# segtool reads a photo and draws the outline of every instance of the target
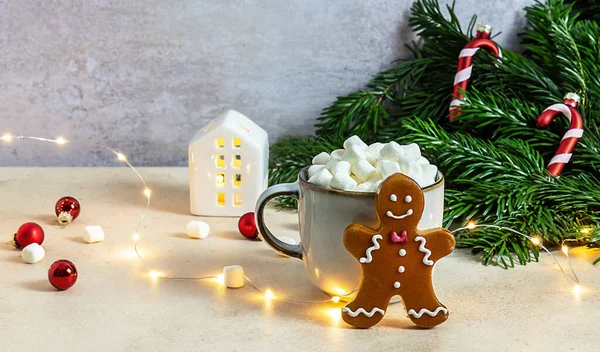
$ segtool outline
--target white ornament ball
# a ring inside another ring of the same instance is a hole
[[[42,246],[36,243],[33,243],[23,248],[21,254],[23,259],[26,263],[33,264],[38,262],[44,258],[45,256],[45,251]]]
[[[210,231],[210,226],[206,223],[202,221],[196,220],[189,222],[186,227],[186,231],[187,235],[191,238],[199,239],[203,239],[207,237],[209,235]]]

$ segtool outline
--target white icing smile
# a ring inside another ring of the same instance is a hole
[[[386,215],[391,218],[396,219],[398,220],[403,219],[413,214],[413,210],[412,209],[408,209],[406,213],[402,215],[396,215],[391,212],[392,211],[387,211]]]

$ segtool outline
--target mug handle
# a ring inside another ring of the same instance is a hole
[[[303,257],[302,245],[298,244],[294,245],[283,242],[273,235],[266,226],[264,220],[264,208],[271,199],[282,196],[290,196],[298,199],[300,190],[297,182],[293,183],[287,183],[275,185],[270,187],[262,193],[257,202],[255,213],[256,213],[256,221],[260,238],[278,252],[287,256],[302,259]]]

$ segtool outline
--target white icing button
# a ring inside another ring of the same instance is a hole
[[[400,273],[404,273],[405,271],[405,267],[403,266],[399,266],[398,268],[398,272]]]
[[[405,198],[405,202],[408,203],[410,203],[412,201],[412,197],[409,195],[408,194]]]
[[[400,249],[399,251],[399,255],[401,256],[405,256],[406,254],[406,250],[404,249]]]
[[[400,288],[401,285],[400,282],[396,282],[398,281],[394,282],[394,287],[396,288]]]
[[[391,194],[390,196],[390,200],[394,202],[398,201],[397,200],[397,198],[396,194]]]

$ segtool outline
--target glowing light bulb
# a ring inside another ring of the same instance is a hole
[[[216,280],[219,284],[223,285],[224,283],[224,274],[218,274],[216,278]]]
[[[11,135],[7,134],[3,135],[0,139],[6,142],[10,142],[13,138]]]
[[[54,142],[59,145],[63,145],[67,143],[67,139],[66,141],[63,137],[59,137],[57,138],[56,138]]]
[[[143,192],[145,196],[149,198],[151,194],[151,190],[150,189],[146,187]]]
[[[268,300],[276,298],[276,297],[272,290],[268,289],[265,292],[264,297],[267,301]]]
[[[126,156],[121,153],[117,153],[117,158],[119,161],[123,161],[123,162],[127,161]]]
[[[160,277],[161,277],[161,273],[155,271],[151,271],[150,270],[149,275],[153,280],[155,280]]]
[[[535,237],[531,237],[530,240],[534,245],[539,246],[540,244],[541,243],[539,238]]]
[[[590,229],[588,228],[584,228],[579,231],[584,234],[588,234],[590,231]]]
[[[575,284],[573,288],[573,292],[576,294],[580,294],[581,290],[581,288],[580,284]]]
[[[561,249],[564,254],[567,255],[568,255],[568,247],[565,245],[563,245]]]
[[[134,233],[133,235],[133,239],[134,241],[138,241],[140,236],[139,235],[138,233]]]
[[[469,221],[467,225],[466,226],[467,229],[471,230],[475,228],[476,226],[475,222],[473,221]]]
[[[339,296],[335,296],[331,298],[331,301],[337,303],[340,301],[340,297]]]

